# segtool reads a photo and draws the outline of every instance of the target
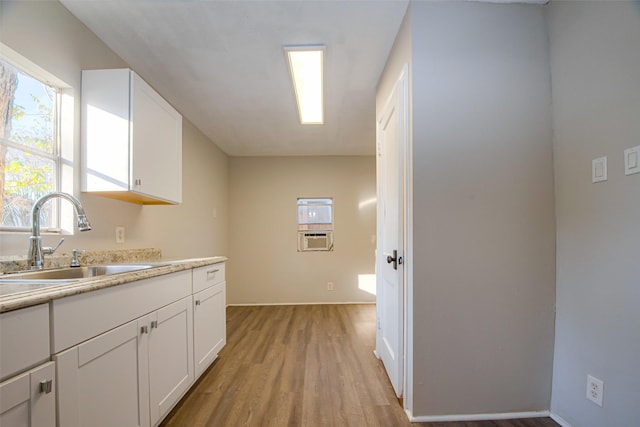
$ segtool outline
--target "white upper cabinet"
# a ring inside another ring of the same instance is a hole
[[[83,70],[82,78],[82,191],[96,193],[104,196],[141,204],[177,204],[181,202],[182,192],[182,116],[133,71],[128,69],[110,69],[106,70]]]

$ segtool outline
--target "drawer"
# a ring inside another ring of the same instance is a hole
[[[0,314],[0,381],[49,359],[50,354],[49,339],[49,307],[47,303],[18,310],[8,312]]]
[[[225,281],[225,263],[218,263],[198,268],[193,270],[193,293],[196,293],[207,288]]]

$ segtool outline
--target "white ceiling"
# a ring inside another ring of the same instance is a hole
[[[344,0],[340,1],[272,0],[255,1],[141,0],[61,0],[64,6],[86,25],[137,72],[225,152],[233,156],[296,155],[373,155],[375,146],[375,88],[407,7],[407,0]],[[300,125],[282,45],[290,44],[325,44],[325,125]]]

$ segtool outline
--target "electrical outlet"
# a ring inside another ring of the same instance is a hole
[[[115,239],[116,243],[122,244],[125,243],[125,228],[122,226],[116,226],[115,229]]]
[[[327,285],[327,289],[328,291],[332,291],[333,289],[333,282],[328,282]]]
[[[596,378],[588,374],[587,379],[586,397],[590,400],[596,404],[601,407],[603,406],[603,381]]]

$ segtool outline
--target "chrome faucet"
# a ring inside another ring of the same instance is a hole
[[[34,204],[31,211],[32,221],[30,243],[28,253],[28,265],[30,270],[38,270],[43,268],[44,264],[44,255],[52,255],[58,247],[63,243],[64,239],[63,237],[55,247],[42,247],[40,232],[40,211],[44,203],[53,198],[60,198],[65,199],[73,204],[77,217],[77,226],[80,231],[86,231],[91,230],[91,225],[87,219],[83,208],[79,200],[70,194],[59,192],[53,192],[40,197]]]

